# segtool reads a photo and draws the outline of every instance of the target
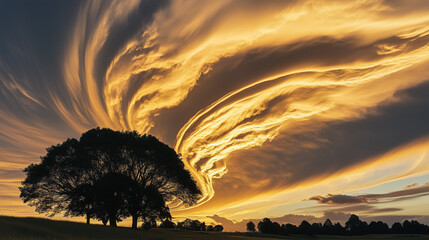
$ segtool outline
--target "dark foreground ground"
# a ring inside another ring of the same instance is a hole
[[[199,232],[162,229],[140,230],[133,230],[126,228],[114,228],[95,225],[88,225],[81,223],[59,221],[37,218],[21,218],[0,216],[0,240],[43,240],[47,239],[52,240],[129,240],[141,240],[145,239],[152,240],[187,240],[191,239],[202,240],[213,240],[217,239],[221,240],[238,240],[242,239],[259,240],[292,239],[290,240],[307,239],[363,239],[367,240],[376,239],[395,239],[399,240],[414,239],[429,239],[429,235],[371,235],[347,237],[337,236],[304,236],[300,235],[282,236],[254,233],[231,233]]]

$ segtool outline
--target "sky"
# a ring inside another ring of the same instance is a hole
[[[98,126],[121,130],[133,130],[154,135],[181,154],[184,162],[203,192],[203,196],[195,206],[172,208],[172,215],[177,219],[188,217],[223,224],[227,230],[244,230],[245,221],[269,217],[276,221],[298,223],[304,219],[323,222],[327,218],[344,222],[352,212],[367,220],[376,219],[391,223],[413,218],[429,225],[429,14],[429,2],[425,0],[290,1],[278,0],[222,0],[216,1],[186,0],[36,1],[13,0],[0,2],[0,215],[41,216],[20,201],[18,187],[25,176],[22,170],[31,163],[38,163],[48,147],[71,137],[78,138],[83,132]]]

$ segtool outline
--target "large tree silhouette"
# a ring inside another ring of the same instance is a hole
[[[138,219],[149,222],[171,218],[167,202],[181,202],[187,205],[191,205],[195,203],[201,193],[188,171],[184,169],[184,165],[179,156],[175,151],[151,135],[141,135],[136,132],[122,132],[97,128],[84,133],[79,140],[69,139],[61,144],[48,148],[46,156],[41,158],[41,163],[28,166],[24,171],[28,175],[20,188],[23,201],[31,206],[35,206],[37,212],[53,215],[62,212],[67,216],[86,216],[88,224],[91,218],[99,219],[105,223],[109,221],[111,226],[115,226],[118,221],[129,216],[132,216],[132,227],[136,229]]]

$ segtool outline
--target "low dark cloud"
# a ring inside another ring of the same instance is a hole
[[[404,210],[401,208],[376,208],[378,209],[374,209],[370,212],[373,213],[379,213],[392,212]]]
[[[388,213],[400,211],[405,210],[401,208],[395,208],[391,207],[381,208],[374,204],[369,205],[367,204],[359,204],[357,205],[350,205],[338,207],[338,205],[333,206],[333,208],[330,208],[329,211],[343,212],[347,212],[363,214],[371,214]]]
[[[322,204],[353,204],[364,203],[368,203],[368,201],[366,198],[359,196],[338,195],[334,195],[328,194],[326,197],[318,196],[311,197],[309,200],[314,200]]]
[[[402,190],[387,193],[379,194],[367,194],[354,196],[346,195],[335,195],[329,194],[325,197],[321,196],[314,196],[308,199],[316,201],[320,204],[342,205],[347,204],[367,204],[387,202],[408,200],[410,198],[414,198],[429,195],[429,182],[419,187],[414,187],[418,185],[416,183],[411,186]],[[340,211],[367,210],[371,210],[372,212],[395,211],[400,209],[393,208],[381,209],[369,209],[368,206],[360,205],[355,208],[351,207],[342,208],[336,209]]]
[[[395,198],[404,197],[412,195],[416,195],[420,194],[429,193],[429,183],[425,183],[425,184],[419,187],[409,188],[403,190],[395,191],[389,193],[379,194],[373,194],[361,195],[367,198],[381,199],[386,198]]]

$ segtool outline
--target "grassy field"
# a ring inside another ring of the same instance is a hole
[[[363,239],[367,240],[376,239],[396,239],[400,240],[413,239],[429,239],[429,236],[417,235],[372,235],[348,237],[334,236],[305,236],[299,235],[287,236],[283,236],[253,233],[231,233],[199,232],[162,229],[140,230],[132,230],[128,228],[114,228],[97,225],[88,225],[80,223],[61,221],[56,221],[38,218],[23,218],[0,216],[0,240],[40,240],[44,239],[53,240],[132,240],[141,240],[145,239],[150,240],[187,240],[191,239],[204,240],[220,239],[225,240],[238,240],[242,239],[259,240],[292,239],[292,240],[305,239]]]

